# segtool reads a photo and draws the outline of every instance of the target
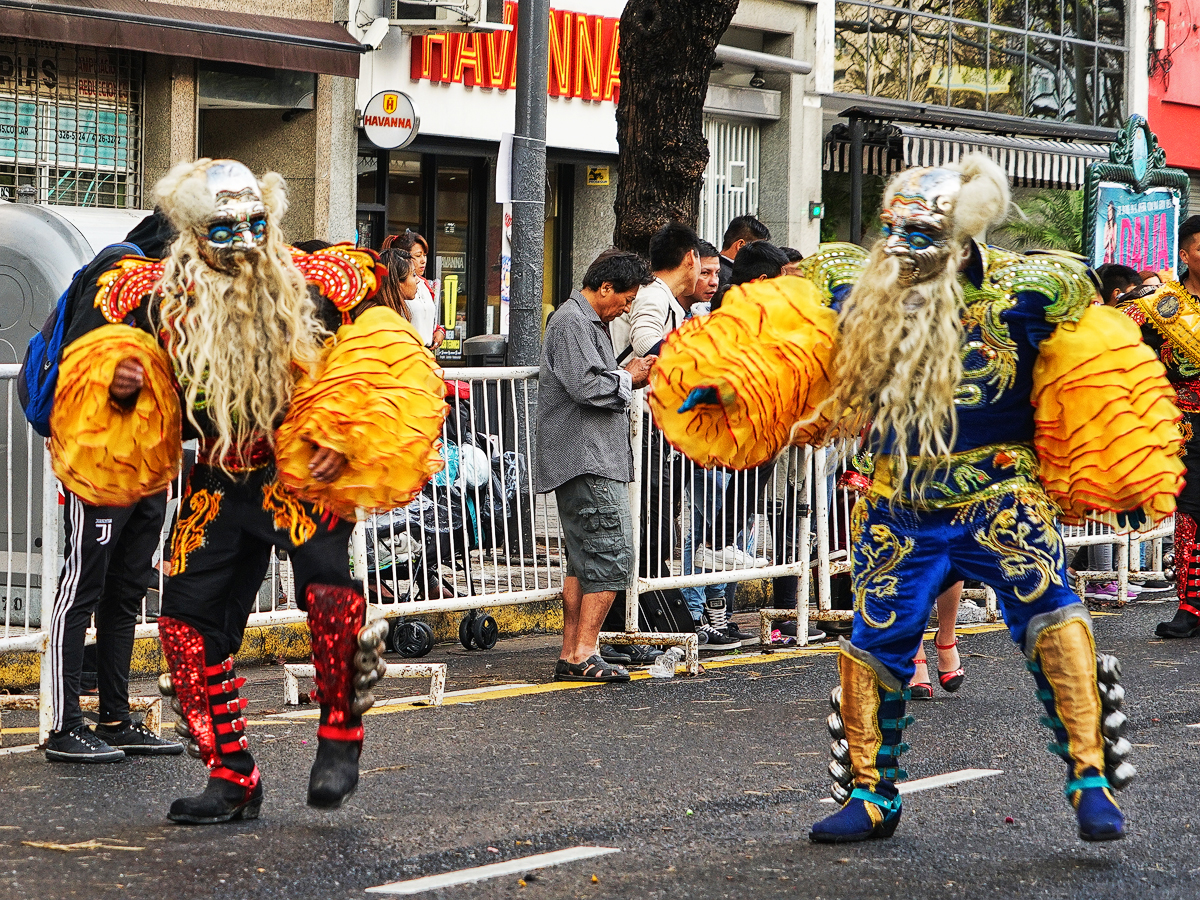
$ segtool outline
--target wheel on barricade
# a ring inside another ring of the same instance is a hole
[[[392,650],[405,658],[415,658],[425,656],[432,647],[432,632],[427,634],[423,627],[424,623],[416,622],[402,622],[396,624],[391,631],[390,640],[390,646]]]
[[[488,614],[474,619],[471,629],[475,645],[480,649],[489,650],[494,647],[498,639],[498,626],[494,618]]]
[[[466,650],[474,650],[475,646],[472,626],[474,621],[473,616],[468,615],[461,620],[459,628],[459,641]]]

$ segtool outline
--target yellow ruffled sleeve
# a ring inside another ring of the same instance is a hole
[[[341,326],[315,380],[303,379],[297,386],[287,418],[276,434],[276,461],[280,481],[301,498],[322,504],[344,518],[354,518],[356,506],[372,511],[397,508],[410,502],[444,463],[436,449],[446,411],[444,382],[433,358],[410,325],[388,307],[375,307],[363,313],[354,323]],[[333,449],[347,457],[348,465],[333,483],[320,483],[309,476],[308,467],[316,445]]]
[[[1183,486],[1184,468],[1178,455],[1182,437],[1176,424],[1181,418],[1162,364],[1142,341],[1139,327],[1129,318],[1111,307],[1090,306],[1077,323],[1062,323],[1042,345],[1034,368],[1035,446],[1039,458],[1043,485],[1062,509],[1066,524],[1080,524],[1085,517],[1117,524],[1114,513],[1142,509],[1153,523],[1174,513],[1175,498]]]
[[[750,468],[769,461],[790,443],[809,443],[819,439],[828,423],[816,420],[816,410],[829,393],[831,368],[836,347],[837,315],[823,304],[818,288],[806,278],[785,277],[729,288],[720,309],[708,316],[689,320],[667,338],[651,374],[650,406],[657,424],[671,443],[703,467]],[[693,391],[711,387],[710,401],[680,411]]]
[[[51,421],[50,445],[53,470],[65,487],[86,502],[95,505],[127,506],[163,490],[178,473],[182,457],[181,412],[169,359],[153,337],[138,328],[113,324],[98,327],[69,345],[64,351],[60,366]],[[129,357],[140,362],[145,372],[145,383],[132,406],[127,409],[111,400],[108,392],[117,363]]]

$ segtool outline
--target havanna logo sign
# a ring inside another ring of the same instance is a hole
[[[549,16],[549,67],[548,92],[550,96],[575,97],[598,102],[618,102],[620,87],[620,65],[618,55],[620,31],[619,19],[566,10],[551,9]],[[413,81],[426,80],[436,83],[460,83],[466,86],[505,90],[516,89],[516,35],[517,3],[505,2],[503,22],[515,26],[512,32],[438,34],[413,39],[410,74]]]
[[[382,95],[381,106],[383,115],[366,113],[363,117],[363,126],[372,126],[384,128],[413,129],[412,116],[395,115],[399,102],[399,94],[392,92],[387,92]]]

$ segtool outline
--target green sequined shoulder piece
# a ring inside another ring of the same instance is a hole
[[[805,258],[800,264],[800,274],[814,282],[820,291],[826,306],[833,301],[833,293],[836,288],[856,283],[860,278],[868,256],[867,251],[858,245],[850,243],[833,242],[821,244],[815,253]]]
[[[1089,269],[1085,264],[1069,256],[1047,253],[1028,256],[1016,256],[996,260],[994,265],[989,265],[987,280],[1008,295],[1013,296],[1025,290],[1043,294],[1048,300],[1045,310],[1046,321],[1052,323],[1078,321],[1098,295]]]

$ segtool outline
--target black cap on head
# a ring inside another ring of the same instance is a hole
[[[162,211],[156,208],[154,212],[145,218],[127,234],[125,240],[135,244],[140,248],[144,256],[151,259],[161,259],[167,255],[168,249],[177,234]]]

